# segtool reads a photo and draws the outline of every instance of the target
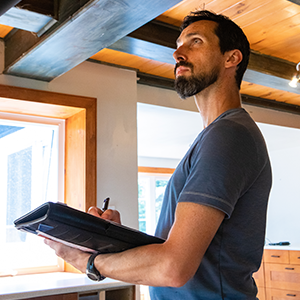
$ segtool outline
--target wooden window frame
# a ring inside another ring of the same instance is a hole
[[[65,200],[68,205],[85,211],[91,206],[95,206],[97,193],[96,184],[96,172],[97,164],[96,155],[96,140],[97,136],[96,127],[97,99],[94,98],[30,89],[4,85],[0,85],[0,111],[10,113],[65,119]]]
[[[138,172],[141,173],[146,173],[163,174],[173,174],[175,170],[175,168],[168,168],[152,167],[147,167],[139,166],[138,168]]]

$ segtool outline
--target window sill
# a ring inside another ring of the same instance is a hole
[[[80,274],[61,272],[54,273],[50,273],[29,275],[23,275],[11,277],[0,278],[0,299],[3,300],[25,299],[33,297],[37,297],[71,293],[91,292],[95,291],[132,286],[132,284],[125,283],[107,278],[100,282],[92,281],[87,278],[85,274]]]

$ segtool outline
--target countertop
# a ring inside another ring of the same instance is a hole
[[[273,245],[265,245],[264,249],[267,250],[287,250],[296,251],[300,251],[300,245],[298,244],[291,244],[287,246]]]
[[[16,300],[34,297],[54,295],[59,294],[92,291],[131,286],[133,285],[107,278],[100,282],[93,281],[87,278],[86,274],[79,274],[63,272],[57,272],[55,273],[50,273],[27,275],[23,275],[11,277],[0,278],[0,300]]]

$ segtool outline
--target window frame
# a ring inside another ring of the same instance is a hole
[[[0,85],[0,111],[10,113],[35,116],[40,116],[61,119],[65,120],[65,153],[64,168],[65,172],[64,177],[64,198],[66,203],[75,208],[85,211],[91,206],[95,206],[97,201],[96,172],[97,165],[96,152],[96,145],[97,133],[96,128],[97,98],[79,96],[10,86],[4,85]],[[64,271],[76,271],[72,266],[65,264]]]

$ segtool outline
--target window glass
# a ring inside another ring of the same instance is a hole
[[[49,124],[25,121],[20,121],[4,119],[0,119],[0,195],[1,199],[0,206],[0,238],[1,256],[0,273],[11,273],[20,272],[25,268],[38,268],[48,266],[58,267],[59,263],[53,251],[43,243],[43,239],[34,235],[21,232],[15,229],[13,221],[46,201],[63,201],[63,195],[61,185],[59,178],[59,138],[61,131],[61,120],[56,125],[54,120]]]
[[[139,192],[138,196],[139,208],[139,230],[140,230],[149,234],[154,234],[157,222],[159,218],[160,213],[165,190],[170,176],[169,174],[163,175],[139,173],[138,186]]]

